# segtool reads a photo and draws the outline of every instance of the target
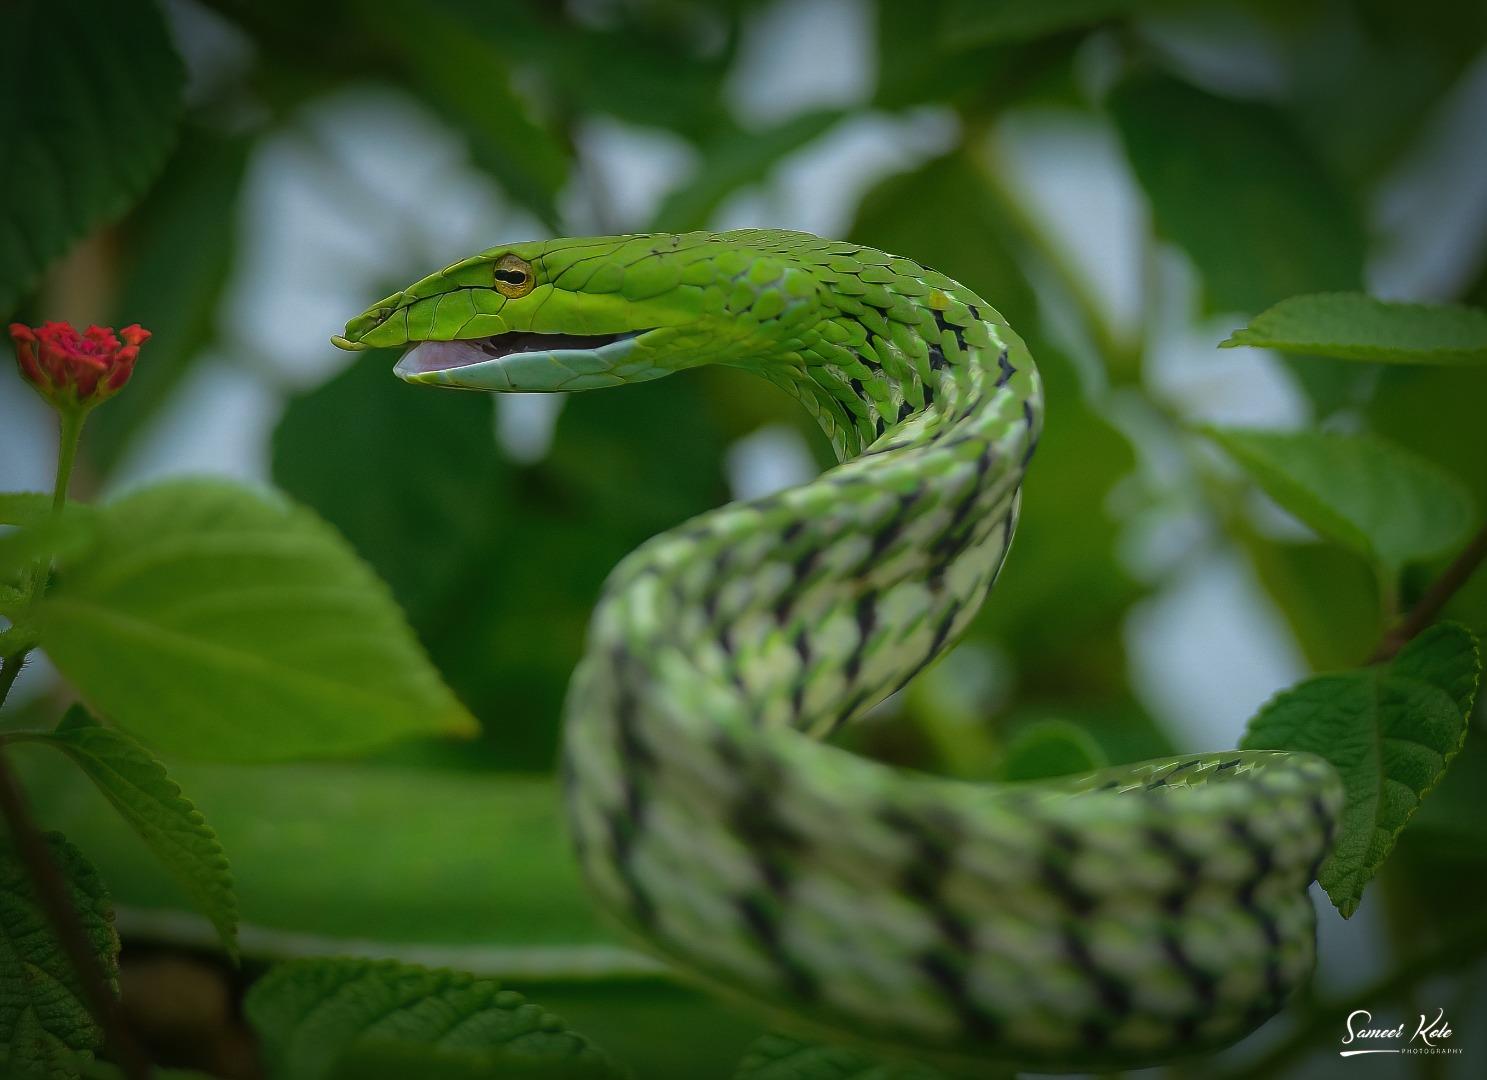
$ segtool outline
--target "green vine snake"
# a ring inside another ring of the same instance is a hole
[[[664,959],[716,987],[835,1032],[948,1060],[1000,1061],[1044,1069],[1145,1064],[1233,1042],[1275,1012],[1314,965],[1314,912],[1306,890],[1330,844],[1343,794],[1334,770],[1305,754],[1230,751],[1123,766],[1082,777],[1020,785],[970,784],[888,768],[821,741],[914,677],[961,635],[994,583],[1009,548],[1044,411],[1039,375],[1025,345],[993,307],[958,282],[902,257],[792,231],[741,231],[564,239],[497,246],[424,278],[353,319],[335,343],[346,349],[411,346],[396,369],[410,383],[489,391],[576,391],[640,382],[708,363],[748,369],[794,394],[825,430],[842,463],[807,484],[766,497],[728,504],[653,538],[625,558],[607,580],[567,697],[563,763],[568,820],[584,873],[603,905]]]

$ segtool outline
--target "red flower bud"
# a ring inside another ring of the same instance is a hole
[[[119,330],[117,337],[111,328],[92,326],[82,335],[68,323],[49,322],[33,329],[19,323],[10,324],[9,330],[16,347],[18,364],[24,378],[44,397],[58,408],[91,407],[116,393],[130,378],[141,344],[152,335],[137,324]]]

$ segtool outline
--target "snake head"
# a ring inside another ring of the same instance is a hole
[[[815,321],[815,278],[780,254],[749,249],[736,234],[632,234],[628,235],[519,243],[492,248],[423,278],[352,319],[332,343],[347,350],[412,346],[394,369],[401,378],[414,383],[493,391],[574,391],[641,382],[704,363],[759,364],[778,354],[790,336],[779,331]]]

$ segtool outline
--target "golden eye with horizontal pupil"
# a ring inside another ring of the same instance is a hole
[[[535,284],[531,265],[523,259],[510,253],[501,257],[495,264],[493,273],[495,289],[508,298],[519,298],[529,293]]]

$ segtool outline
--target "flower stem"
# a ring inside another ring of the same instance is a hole
[[[60,430],[59,451],[53,498],[53,515],[60,514],[65,504],[82,428],[88,411],[81,408],[59,409]]]
[[[88,412],[86,408],[58,408],[60,428],[57,465],[52,502],[52,517],[54,522],[60,517],[64,509],[82,429]],[[31,573],[29,601],[37,599],[45,589],[51,571],[51,555],[47,553],[39,557]],[[17,659],[23,659],[23,654]]]

